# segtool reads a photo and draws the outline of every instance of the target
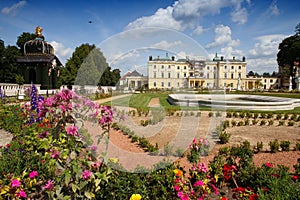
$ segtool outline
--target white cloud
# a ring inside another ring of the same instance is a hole
[[[155,14],[151,16],[143,17],[139,18],[133,22],[129,23],[126,28],[127,29],[132,29],[146,27],[160,27],[173,29],[177,30],[181,30],[181,24],[172,17],[172,14],[173,8],[170,6],[165,9],[161,8],[157,10]]]
[[[276,16],[280,15],[280,11],[277,5],[277,0],[273,0],[270,6],[269,7],[269,11],[271,14],[272,15]]]
[[[68,58],[70,57],[73,52],[74,51],[70,48],[67,48],[61,43],[54,41],[50,41],[52,42],[48,42],[53,46],[55,52],[54,52],[56,56],[60,59],[62,63],[65,63]]]
[[[257,41],[259,41],[255,43],[253,49],[249,50],[249,56],[253,57],[251,58],[266,57],[273,57],[277,55],[278,49],[279,44],[281,43],[283,39],[287,37],[286,35],[276,34],[278,35],[269,35],[261,36],[254,39]]]
[[[276,34],[278,35],[266,35],[255,38],[256,42],[251,50],[249,50],[247,57],[249,58],[247,62],[247,66],[248,71],[252,70],[261,74],[265,72],[269,72],[271,73],[274,71],[278,71],[277,57],[278,49],[279,44],[281,43],[283,39],[287,37],[286,35]]]
[[[259,58],[251,59],[251,58],[246,60],[247,62],[247,69],[248,73],[250,71],[258,72],[257,73],[262,75],[264,72],[268,72],[271,73],[274,71],[278,71],[278,65],[276,59],[276,58],[271,57],[273,58]]]
[[[207,15],[213,15],[220,14],[222,8],[230,8],[234,10],[232,16],[234,21],[241,24],[247,22],[247,10],[241,5],[245,0],[189,0],[177,0],[173,5],[166,8],[159,8],[153,15],[149,16],[145,16],[141,17],[127,25],[126,29],[131,29],[145,27],[158,27],[169,28],[181,31],[188,29],[195,29],[198,20]],[[247,4],[251,1],[246,0]]]
[[[203,27],[202,26],[198,26],[193,32],[193,35],[201,35],[204,31]]]
[[[161,41],[150,46],[158,49],[172,49],[170,48],[175,47],[182,44],[182,42],[180,41],[176,41],[170,42],[172,43],[165,41],[167,40],[162,40],[164,41]]]
[[[17,14],[18,9],[19,9],[25,6],[27,2],[23,0],[21,1],[20,1],[17,3],[16,3],[9,7],[4,7],[1,11],[2,13],[7,15],[11,15],[13,16]]]
[[[239,8],[231,12],[231,17],[232,21],[237,23],[240,24],[245,24],[247,22],[248,18],[248,13],[246,9],[244,8]]]
[[[214,42],[210,43],[211,44],[206,45],[206,48],[210,48],[217,47],[225,45],[232,46],[237,46],[241,43],[240,42],[237,38],[237,40],[233,40],[232,38],[232,34],[231,30],[229,26],[225,26],[221,24],[222,25],[217,25],[215,29],[215,37]]]

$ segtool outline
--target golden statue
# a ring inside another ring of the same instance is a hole
[[[42,34],[43,29],[39,26],[37,26],[35,30],[36,31],[35,34],[39,37],[43,37]]]

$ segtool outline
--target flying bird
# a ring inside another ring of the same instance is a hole
[[[92,23],[92,21],[88,21],[88,23]]]

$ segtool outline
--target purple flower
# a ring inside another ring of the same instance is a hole
[[[32,83],[31,94],[30,92],[31,101],[30,99],[31,110],[35,110],[36,109],[38,105],[37,90],[36,86],[33,84]]]

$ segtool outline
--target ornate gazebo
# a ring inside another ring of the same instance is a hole
[[[60,73],[60,69],[62,66],[62,64],[58,58],[54,55],[54,49],[51,44],[45,41],[42,32],[42,28],[38,26],[35,33],[37,37],[33,40],[27,41],[24,45],[24,49],[23,56],[17,57],[17,63],[19,64],[19,68],[20,74],[25,78],[25,84],[40,84],[42,89],[57,89],[58,87],[57,83]]]

